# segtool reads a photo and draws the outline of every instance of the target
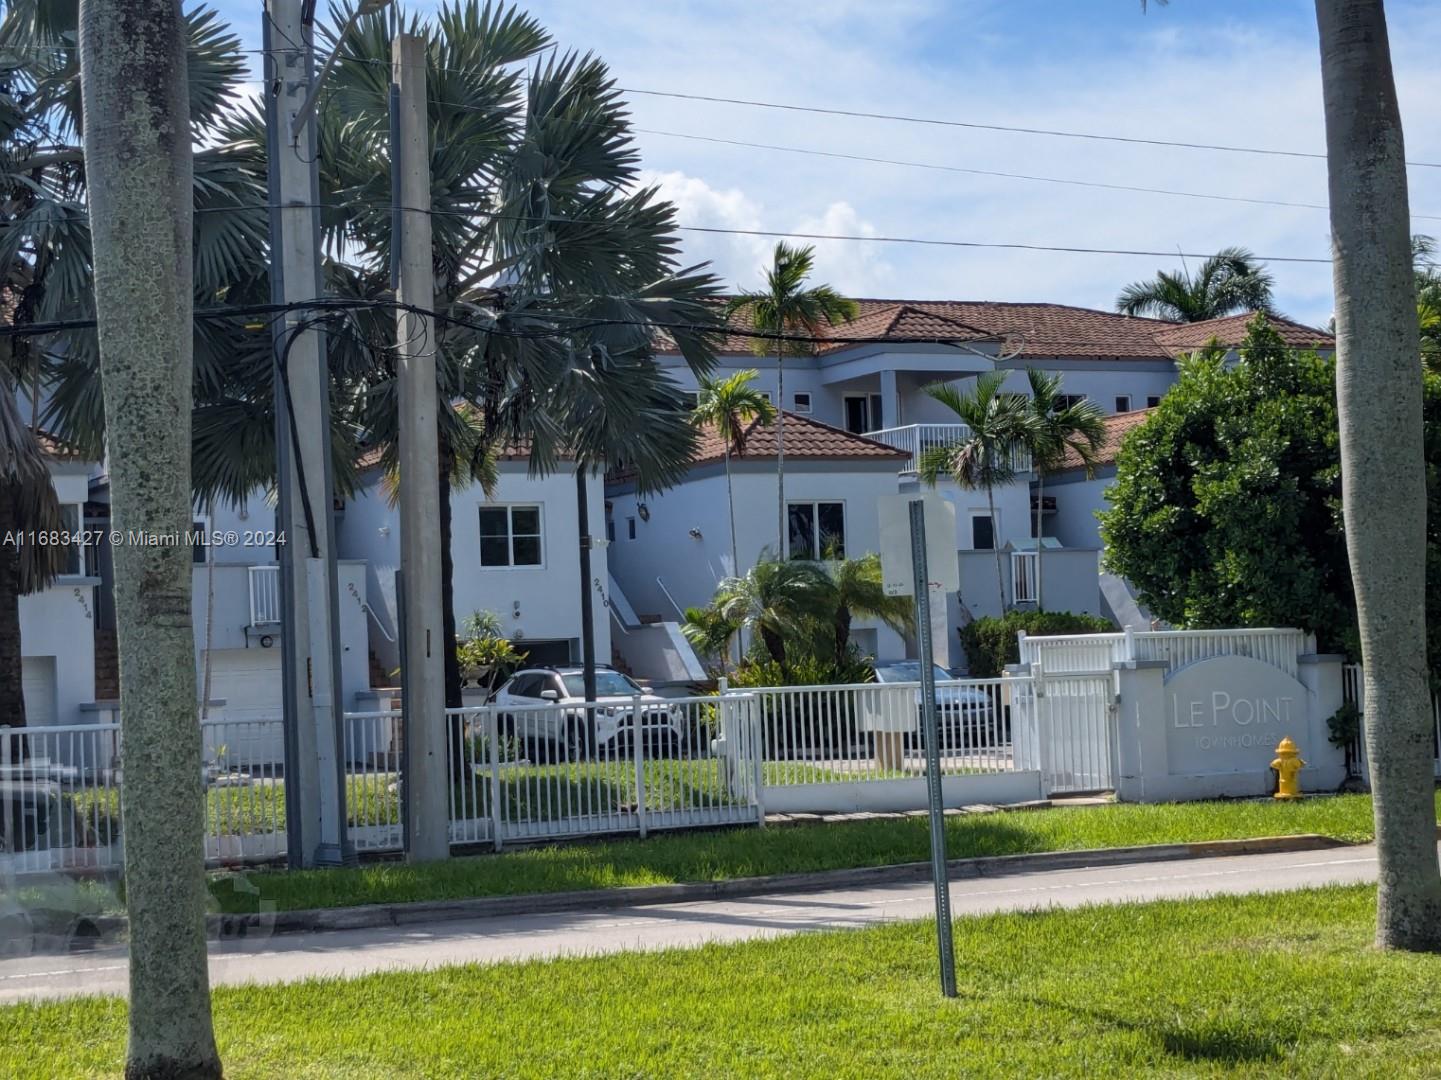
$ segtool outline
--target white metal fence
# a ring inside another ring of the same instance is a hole
[[[1353,703],[1361,713],[1361,730],[1351,749],[1353,766],[1364,780],[1368,774],[1364,730],[1364,670],[1362,664],[1346,664],[1343,669],[1343,697],[1346,702]],[[1433,773],[1441,780],[1441,695],[1433,691],[1432,698],[1433,738]]]
[[[249,567],[248,575],[251,625],[260,626],[279,623],[281,619],[281,601],[278,565],[258,565]]]
[[[1314,639],[1300,630],[1283,628],[1257,628],[1233,630],[1122,631],[1113,633],[1034,636],[1018,634],[1021,664],[1039,664],[1046,673],[1108,671],[1114,663],[1130,660],[1165,660],[1168,673],[1200,660],[1230,655],[1251,657],[1285,671],[1294,678],[1298,671],[1298,656],[1315,651]]]

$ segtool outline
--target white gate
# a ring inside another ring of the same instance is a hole
[[[1022,756],[1040,770],[1045,795],[1107,791],[1115,788],[1116,735],[1114,675],[1109,672],[1040,674],[1014,680],[1011,704],[1018,759]]]

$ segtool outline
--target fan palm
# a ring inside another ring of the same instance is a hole
[[[788,672],[787,639],[797,636],[831,613],[827,608],[828,595],[832,593],[831,583],[816,564],[804,561],[775,559],[767,553],[743,575],[723,579],[711,603],[718,617],[760,639],[771,659]]]
[[[993,530],[993,547],[1000,609],[1006,611],[1004,580],[994,498],[994,488],[1012,482],[1017,476],[1016,450],[1027,444],[1031,420],[1026,397],[1003,389],[1006,373],[997,371],[979,375],[968,393],[949,383],[932,384],[924,389],[928,395],[952,411],[967,428],[967,434],[953,442],[925,450],[918,463],[918,476],[933,488],[942,476],[948,476],[963,489],[985,491]]]
[[[723,442],[729,513],[729,524],[731,544],[731,574],[740,574],[731,469],[731,457],[744,457],[747,433],[755,423],[766,424],[775,421],[776,409],[764,394],[752,385],[759,373],[754,369],[746,369],[722,378],[701,378],[696,403],[691,415],[695,425],[712,427]]]
[[[1062,377],[1028,367],[1030,422],[1025,427],[1024,440],[1037,480],[1037,492],[1034,513],[1034,535],[1036,539],[1036,601],[1038,610],[1044,610],[1043,593],[1043,509],[1046,474],[1059,467],[1069,450],[1082,460],[1088,478],[1093,474],[1096,454],[1104,441],[1105,427],[1102,411],[1087,398],[1069,401],[1061,396]]]
[[[1121,314],[1156,317],[1178,322],[1199,322],[1245,311],[1273,312],[1272,299],[1273,280],[1250,251],[1239,247],[1228,247],[1207,258],[1193,277],[1185,267],[1180,273],[1159,272],[1154,279],[1135,282],[1125,287],[1117,299],[1116,308]]]
[[[690,607],[685,610],[681,631],[689,643],[703,656],[718,658],[722,674],[727,671],[728,659],[739,630],[739,625],[726,618],[714,605],[703,607]]]
[[[776,245],[763,290],[736,295],[725,308],[726,317],[741,315],[748,317],[753,330],[773,336],[772,346],[762,336],[753,339],[753,350],[759,357],[772,348],[777,367],[777,417],[776,421],[778,505],[777,552],[785,551],[787,511],[784,489],[784,440],[785,406],[783,373],[785,355],[806,355],[814,351],[811,343],[787,341],[788,336],[814,337],[825,327],[849,321],[857,316],[859,308],[855,301],[845,298],[828,285],[805,286],[814,266],[814,247],[793,247],[781,242]]]
[[[909,633],[912,623],[912,604],[909,598],[889,595],[884,591],[880,556],[875,553],[869,553],[859,558],[838,560],[821,564],[831,586],[823,601],[830,608],[835,661],[839,666],[846,660],[850,642],[851,625],[854,618],[877,619],[901,634]]]

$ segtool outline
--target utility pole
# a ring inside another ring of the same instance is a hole
[[[283,692],[288,859],[293,867],[340,864],[347,853],[337,585],[333,528],[329,384],[323,335],[314,327],[304,325],[313,312],[289,311],[275,325],[276,446],[279,526],[285,540],[278,548],[282,605]],[[277,303],[305,302],[322,295],[316,125],[306,103],[311,99],[313,68],[313,5],[299,0],[265,0],[264,23],[272,300]]]
[[[397,315],[397,345],[401,511],[401,568],[405,589],[402,625],[406,663],[402,675],[407,771],[403,779],[409,860],[422,861],[449,858],[449,776],[444,686],[441,556],[437,540],[439,453],[434,324],[430,316],[402,308]],[[394,242],[399,254],[397,301],[428,312],[434,303],[425,39],[416,35],[397,33],[392,48],[392,202],[399,235]]]

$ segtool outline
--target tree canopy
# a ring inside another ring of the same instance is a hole
[[[1146,423],[1127,437],[1118,457],[1116,483],[1106,494],[1111,506],[1099,514],[1107,568],[1130,581],[1142,602],[1159,617],[1180,626],[1207,627],[1246,625],[1298,626],[1317,634],[1321,648],[1354,651],[1355,611],[1341,513],[1341,480],[1334,362],[1313,352],[1290,350],[1260,317],[1252,322],[1236,362],[1228,362],[1224,349],[1210,348],[1181,361],[1179,379]],[[1441,378],[1426,376],[1427,458],[1431,512],[1429,594],[1441,579],[1441,529],[1437,479],[1441,463]]]

